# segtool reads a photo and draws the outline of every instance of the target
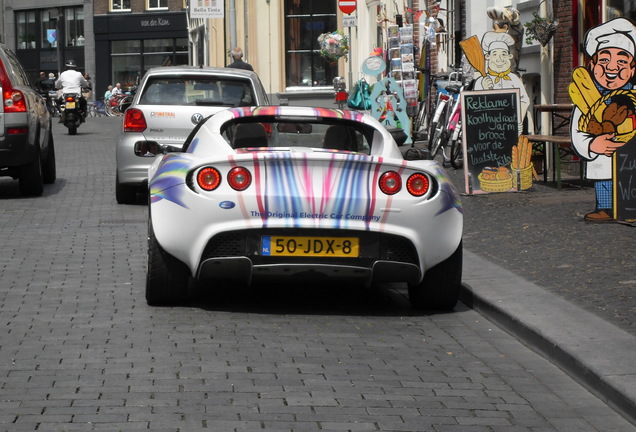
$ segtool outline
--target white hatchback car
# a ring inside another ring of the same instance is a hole
[[[134,155],[134,143],[150,141],[179,150],[192,129],[203,119],[221,110],[231,107],[269,105],[267,94],[259,78],[254,72],[230,68],[184,67],[162,67],[150,69],[142,79],[132,103],[125,113],[122,132],[119,137],[116,152],[116,199],[119,204],[134,203],[141,186],[147,181],[148,168],[153,160],[152,158],[140,158]]]

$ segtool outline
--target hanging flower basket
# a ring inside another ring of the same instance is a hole
[[[337,30],[333,32],[321,34],[318,38],[318,42],[320,43],[320,55],[332,64],[336,64],[341,57],[346,56],[349,51],[349,41],[342,31]]]
[[[529,22],[525,23],[527,34],[526,42],[531,44],[533,40],[537,40],[544,48],[548,44],[556,32],[558,25],[558,21],[547,18],[540,17],[537,12],[533,12],[533,20]]]

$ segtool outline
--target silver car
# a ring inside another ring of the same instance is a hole
[[[40,196],[43,192],[43,184],[52,184],[56,179],[56,167],[51,118],[44,98],[31,86],[28,76],[14,53],[5,44],[0,44],[0,91],[3,95],[3,101],[0,105],[0,176],[8,176],[18,180],[20,193],[25,196]]]
[[[119,204],[136,203],[138,189],[147,182],[148,168],[155,159],[151,158],[140,158],[134,154],[135,143],[150,142],[180,150],[185,140],[196,125],[203,119],[221,110],[231,107],[269,105],[268,96],[259,78],[254,72],[230,68],[184,67],[162,67],[150,69],[142,79],[132,103],[125,113],[122,132],[119,137],[116,152],[116,199]]]

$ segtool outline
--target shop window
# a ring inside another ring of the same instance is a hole
[[[112,68],[111,75],[115,84],[119,81],[125,89],[137,85],[140,78],[147,70],[153,67],[177,65],[188,65],[188,42],[187,38],[166,38],[160,39],[111,41]]]
[[[18,45],[18,49],[36,49],[36,36],[37,32],[36,19],[36,15],[35,11],[16,12],[16,26]]]
[[[110,9],[112,12],[129,11],[131,10],[131,0],[109,0],[111,1],[111,5]]]
[[[167,9],[168,7],[168,0],[147,0],[147,8],[148,10],[155,9]]]
[[[636,20],[636,5],[633,1],[615,0],[606,0],[607,3],[605,8],[606,20],[610,20],[614,18],[621,17],[630,18],[628,19]]]
[[[334,31],[338,29],[336,10],[336,2],[326,2],[322,0],[285,0],[286,64],[286,87],[302,86],[306,87],[331,86],[333,78],[337,75],[337,65],[330,64],[320,56],[320,49],[318,38],[320,34]]]
[[[57,48],[57,33],[58,13],[57,9],[50,9],[41,11],[41,32],[40,43],[42,48],[46,49],[53,48]]]
[[[83,8],[79,7],[80,8],[68,8],[64,10],[65,24],[64,23],[65,35],[65,40],[66,46],[82,46],[85,44],[84,29],[84,23]]]

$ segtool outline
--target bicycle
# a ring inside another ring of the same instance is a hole
[[[453,168],[458,169],[463,167],[463,140],[461,117],[461,97],[458,98],[453,107],[451,116],[447,128],[450,134],[450,163]]]
[[[408,160],[431,159],[428,149],[428,146],[424,149],[416,147],[416,142],[428,140],[428,128],[431,118],[431,114],[435,109],[435,104],[432,95],[435,93],[429,90],[438,85],[435,81],[428,85],[427,84],[426,95],[420,103],[419,101],[417,113],[413,118],[413,125],[411,129],[412,145],[405,153],[405,158]],[[421,68],[417,73],[419,74],[427,72]]]
[[[429,139],[428,146],[431,158],[435,158],[440,151],[442,155],[442,166],[450,162],[450,154],[446,144],[450,141],[451,134],[447,127],[453,112],[452,108],[459,99],[459,94],[464,86],[457,83],[461,83],[460,72],[456,70],[449,75],[449,84],[445,86],[441,86],[437,82],[438,94],[436,108],[430,125],[428,135]]]

